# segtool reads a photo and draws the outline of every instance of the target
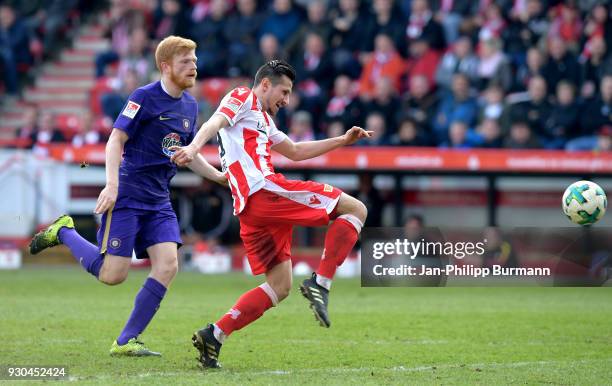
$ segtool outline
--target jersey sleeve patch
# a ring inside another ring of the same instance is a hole
[[[233,111],[236,114],[242,105],[244,103],[235,98],[231,97],[227,100],[226,107]]]
[[[231,91],[223,100],[219,107],[218,112],[224,114],[230,120],[230,124],[233,124],[233,121],[236,117],[245,104],[248,96],[251,90],[245,87],[240,87]]]
[[[122,115],[123,115],[131,119],[133,119],[134,118],[141,107],[141,105],[130,100],[129,100],[127,104],[122,113]]]

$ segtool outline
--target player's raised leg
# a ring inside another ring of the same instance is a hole
[[[192,340],[194,345],[200,352],[200,362],[204,368],[215,368],[220,367],[218,360],[221,347],[227,337],[235,331],[239,330],[260,318],[266,310],[276,305],[288,296],[292,285],[292,266],[290,260],[286,260],[271,268],[266,274],[266,282],[243,294],[232,308],[214,324],[210,324],[205,328],[194,333]]]
[[[105,258],[100,253],[99,248],[82,237],[78,233],[74,228],[74,223],[72,218],[67,215],[62,215],[44,230],[36,234],[32,239],[29,245],[30,253],[34,255],[48,248],[61,244],[66,245],[71,251],[73,256],[83,268],[97,278]]]
[[[177,244],[173,242],[164,242],[152,246],[146,249],[152,265],[151,272],[136,297],[131,315],[121,333],[112,346],[110,352],[114,356],[159,356],[162,354],[149,350],[137,337],[144,331],[155,315],[166,293],[168,287],[178,272],[177,251]]]
[[[302,293],[309,301],[316,318],[323,327],[330,327],[331,323],[327,309],[329,301],[329,292],[336,270],[344,261],[354,246],[367,216],[367,210],[364,204],[346,193],[342,193],[338,202],[336,209],[338,216],[329,227],[326,236],[322,259],[316,272],[309,278],[303,281],[300,287]]]

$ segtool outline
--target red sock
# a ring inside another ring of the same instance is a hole
[[[325,240],[325,247],[323,256],[316,273],[329,279],[333,279],[337,268],[342,264],[356,243],[358,238],[359,232],[356,228],[358,226],[361,228],[359,220],[355,217],[347,219],[348,215],[344,215],[336,219],[328,229]],[[352,224],[356,219],[356,225]]]
[[[263,285],[255,288],[243,294],[229,311],[215,323],[223,332],[228,337],[232,332],[240,329],[253,322],[262,316],[264,312],[273,306],[277,302],[272,300],[276,295],[270,286],[266,282]],[[272,292],[268,294],[271,290]]]

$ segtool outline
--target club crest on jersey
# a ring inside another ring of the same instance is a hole
[[[184,129],[189,129],[189,120],[187,119],[183,119],[183,125]]]
[[[162,150],[164,154],[168,157],[171,157],[174,153],[174,151],[169,150],[170,147],[175,146],[182,146],[181,139],[178,133],[169,133],[163,138],[162,143]]]
[[[122,113],[122,115],[123,115],[131,119],[133,119],[139,110],[141,106],[141,105],[129,100],[127,104]]]
[[[120,247],[121,245],[121,240],[117,238],[113,238],[109,240],[109,244],[112,248],[116,249]]]

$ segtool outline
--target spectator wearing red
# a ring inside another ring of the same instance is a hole
[[[548,32],[548,37],[559,37],[565,42],[570,49],[576,52],[578,48],[578,44],[582,35],[583,29],[583,23],[580,17],[579,12],[576,6],[572,4],[562,4],[557,5],[551,12],[552,16],[552,22]]]
[[[397,51],[392,40],[388,35],[380,34],[375,38],[375,50],[371,56],[365,64],[359,83],[359,94],[362,99],[367,101],[373,98],[376,83],[383,77],[387,77],[391,79],[395,90],[399,93],[401,88],[401,78],[406,74],[406,64]]]
[[[408,78],[420,75],[425,76],[431,84],[435,84],[435,77],[437,68],[441,58],[441,52],[431,49],[427,40],[420,38],[413,40],[410,44],[410,56],[407,62],[407,68]]]

